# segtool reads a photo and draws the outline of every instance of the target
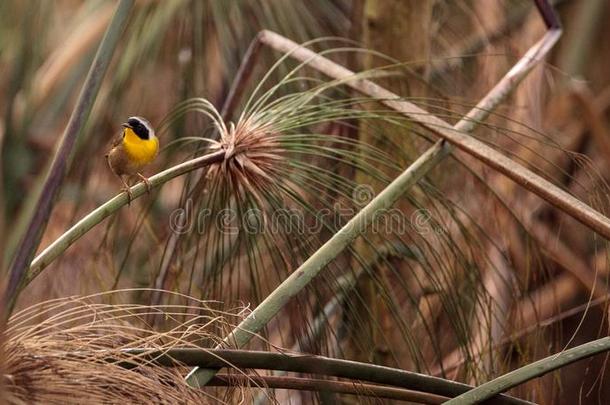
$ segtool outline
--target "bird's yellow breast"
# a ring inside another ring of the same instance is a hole
[[[137,165],[145,165],[151,162],[156,156],[158,152],[159,144],[158,140],[155,136],[148,140],[142,139],[135,134],[131,128],[124,128],[123,147],[131,162]]]

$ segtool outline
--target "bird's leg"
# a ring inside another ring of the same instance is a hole
[[[126,192],[128,197],[128,204],[129,206],[133,198],[131,191],[129,186],[125,180],[122,176],[118,176],[120,179],[124,187],[123,187],[122,191]]]
[[[146,185],[147,191],[150,195],[151,189],[152,191],[152,186],[149,180],[144,176],[140,173],[137,173],[137,175],[144,183]]]

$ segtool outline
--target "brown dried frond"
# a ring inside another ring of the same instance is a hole
[[[278,133],[270,123],[261,123],[251,118],[242,120],[235,125],[231,122],[227,131],[221,131],[220,140],[212,144],[211,149],[216,150],[224,149],[226,153],[224,161],[211,167],[208,173],[208,178],[216,181],[220,184],[225,184],[232,195],[239,199],[247,195],[253,196],[261,206],[264,200],[261,196],[261,192],[271,185],[285,174],[286,169],[284,152],[280,146]]]
[[[151,362],[146,353],[156,350],[164,351],[176,347],[213,347],[221,341],[221,336],[242,318],[241,310],[223,312],[210,308],[213,304],[172,293],[172,301],[184,303],[151,307],[142,305],[100,303],[102,297],[119,292],[115,292],[83,297],[75,297],[49,301],[32,307],[13,316],[8,323],[4,338],[3,380],[4,400],[11,404],[44,403],[206,403],[213,398],[210,394],[187,386],[184,381],[188,367],[164,367]],[[151,331],[145,320],[156,314],[163,320],[163,331]],[[142,354],[127,353],[126,349],[146,349]]]

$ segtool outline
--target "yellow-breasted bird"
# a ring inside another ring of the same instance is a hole
[[[123,190],[128,194],[129,200],[131,203],[132,197],[127,180],[135,175],[141,179],[146,185],[150,192],[150,184],[147,178],[141,174],[141,170],[155,159],[158,153],[159,147],[159,142],[151,125],[147,120],[141,117],[134,116],[128,118],[127,122],[122,124],[123,130],[119,136],[115,139],[109,152],[105,155],[109,166],[115,175],[120,179],[124,186]]]

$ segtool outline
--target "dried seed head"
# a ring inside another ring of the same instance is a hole
[[[232,192],[235,192],[237,197],[243,196],[244,193],[248,193],[261,202],[260,192],[280,179],[280,175],[286,170],[284,152],[279,143],[279,134],[270,123],[262,124],[251,119],[240,120],[236,125],[230,123],[226,131],[221,131],[220,140],[211,145],[212,150],[225,150],[226,154],[224,161],[211,167],[208,173],[208,178],[216,181],[220,184],[226,184]]]

